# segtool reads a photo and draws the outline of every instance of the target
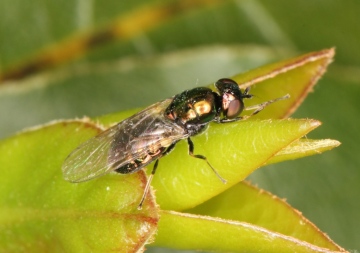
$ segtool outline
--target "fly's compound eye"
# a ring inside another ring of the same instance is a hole
[[[242,100],[241,100],[237,98],[232,94],[228,93],[224,93],[222,97],[222,109],[225,116],[230,119],[235,118],[242,112],[244,106]]]
[[[221,100],[221,107],[223,114],[225,117],[230,119],[235,118],[243,111],[244,105],[242,99],[242,94],[240,89],[237,83],[234,81],[230,79],[225,78],[218,80],[215,84],[215,85],[218,90],[220,94]]]

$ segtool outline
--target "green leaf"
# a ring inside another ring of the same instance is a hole
[[[99,252],[105,252],[124,249],[128,252],[135,252],[140,249],[151,236],[156,228],[158,220],[157,209],[152,199],[148,197],[142,212],[137,210],[146,180],[143,173],[138,173],[125,177],[111,175],[81,184],[73,184],[65,181],[62,176],[61,165],[68,153],[83,141],[99,132],[99,128],[90,123],[84,122],[59,122],[25,132],[0,142],[0,163],[3,169],[0,181],[0,247],[2,252],[86,252],[90,251]]]
[[[307,156],[318,154],[336,147],[340,145],[339,141],[329,139],[319,140],[303,139],[298,140],[292,143],[288,146],[280,151],[266,163],[269,164],[276,163],[287,160],[292,160]]]
[[[311,253],[320,252],[325,253],[335,252],[322,247],[318,247],[308,243],[253,225],[248,223],[211,217],[171,211],[162,211],[159,226],[160,227],[155,245],[165,247],[169,247],[182,250],[187,249],[203,250],[219,252],[245,252],[249,253],[254,252],[302,252]],[[341,249],[334,247],[337,252]]]
[[[193,138],[195,146],[195,153],[204,155],[208,157],[209,161],[219,174],[228,181],[227,184],[223,184],[206,163],[199,159],[195,159],[186,155],[187,149],[185,142],[181,142],[177,145],[177,149],[169,155],[161,159],[157,172],[152,184],[156,190],[156,199],[162,209],[171,210],[183,210],[197,205],[218,194],[246,178],[252,172],[264,164],[273,156],[286,146],[305,135],[310,131],[317,127],[320,123],[314,120],[271,120],[266,121],[246,121],[223,125],[212,124],[205,134]]]
[[[303,244],[304,248],[308,248],[311,253],[314,245],[320,247],[333,251],[341,251],[343,249],[330,240],[328,236],[322,232],[299,212],[284,201],[266,191],[257,188],[245,182],[241,182],[228,190],[206,202],[185,212],[205,216],[217,217],[225,220],[229,222],[234,221],[250,224],[266,229],[261,236],[268,237],[271,233],[276,233],[276,238],[280,234],[283,236],[285,245],[278,247],[284,250],[287,248],[291,249],[294,239],[311,244],[309,245]],[[160,222],[158,241],[166,240],[166,236],[172,236],[162,232],[162,227]],[[269,252],[272,247],[272,242],[265,239],[261,244],[266,245],[267,249],[263,252]],[[257,251],[255,247],[250,251]],[[220,243],[223,240],[219,238]],[[161,235],[165,237],[161,239]],[[248,240],[244,238],[244,241]],[[213,208],[215,206],[218,208]]]

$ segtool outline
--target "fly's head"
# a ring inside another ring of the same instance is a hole
[[[237,83],[230,79],[224,78],[218,80],[215,84],[220,96],[220,99],[218,107],[218,114],[222,113],[223,117],[226,119],[234,119],[240,115],[244,108],[244,104],[243,99],[246,98],[250,98],[253,96],[247,92],[249,92],[249,87],[242,93]]]

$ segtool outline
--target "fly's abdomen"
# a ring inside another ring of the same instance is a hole
[[[116,169],[115,171],[122,174],[126,174],[133,173],[139,170],[153,161],[162,156],[163,152],[167,149],[164,147],[159,147],[157,150],[149,151],[144,156],[133,159],[129,159],[130,162]]]
[[[139,170],[153,161],[161,157],[168,147],[174,142],[181,138],[183,135],[179,136],[175,141],[172,136],[181,134],[179,127],[175,125],[171,122],[163,118],[163,114],[149,114],[135,120],[128,121],[127,124],[121,125],[114,136],[110,149],[109,148],[108,160],[112,165],[115,171],[124,174],[133,173]],[[185,131],[181,128],[180,128],[183,133]],[[120,156],[123,159],[119,159]]]

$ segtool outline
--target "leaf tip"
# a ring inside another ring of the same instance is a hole
[[[308,122],[310,123],[310,127],[312,128],[316,128],[322,124],[323,123],[318,120],[312,119]]]

